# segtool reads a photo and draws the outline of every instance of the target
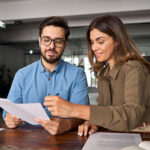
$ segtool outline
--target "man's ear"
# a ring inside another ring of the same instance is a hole
[[[39,44],[39,48],[41,44],[41,38],[39,36],[38,40]]]
[[[68,45],[68,42],[66,40],[64,47],[65,49]]]

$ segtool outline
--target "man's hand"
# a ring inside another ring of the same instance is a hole
[[[5,123],[8,128],[15,128],[23,122],[22,120],[14,116],[9,113],[7,113],[4,120],[5,120]]]
[[[69,102],[66,100],[65,100],[58,96],[46,96],[45,99],[44,105],[46,106],[49,111],[51,111],[51,114],[55,116],[64,117],[73,117],[72,112],[73,114],[74,106],[76,104],[73,104]]]
[[[87,136],[88,134],[92,134],[96,132],[97,132],[99,127],[98,126],[93,124],[89,124],[88,120],[87,122],[86,120],[83,124],[78,126],[78,135],[81,136]]]
[[[71,130],[71,125],[67,122],[71,120],[72,119],[67,119],[57,118],[53,117],[55,118],[51,118],[51,120],[47,121],[49,120],[44,120],[37,118],[35,120],[42,125],[45,129],[46,130],[50,133],[50,134],[55,135],[62,133],[69,130],[70,128]]]

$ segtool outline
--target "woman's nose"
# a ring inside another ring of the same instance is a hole
[[[96,42],[92,44],[92,47],[91,47],[93,51],[99,50],[98,49],[99,47],[97,43]]]

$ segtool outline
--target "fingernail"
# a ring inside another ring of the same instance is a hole
[[[84,137],[85,136],[88,134],[84,133]]]
[[[77,134],[80,136],[82,136],[82,134],[80,133]]]

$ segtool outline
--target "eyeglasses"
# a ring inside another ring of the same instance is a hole
[[[52,39],[49,37],[44,36],[42,37],[41,38],[41,44],[47,46],[48,46],[53,42],[54,42],[54,46],[60,48],[64,47],[65,42],[66,41],[61,38]]]

